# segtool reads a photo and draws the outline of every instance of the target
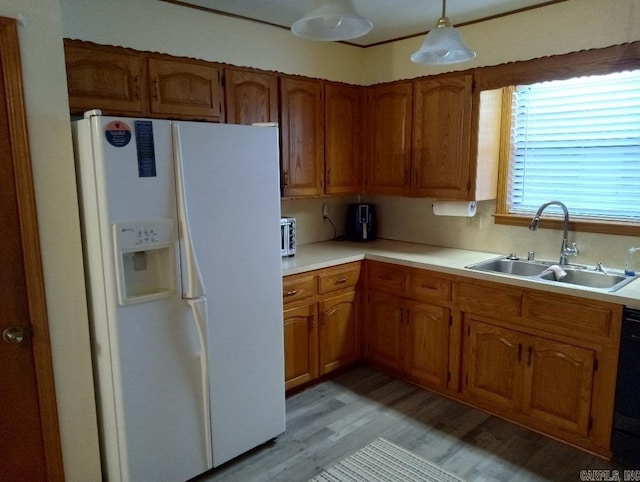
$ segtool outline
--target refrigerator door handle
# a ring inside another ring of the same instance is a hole
[[[172,131],[174,154],[177,205],[178,217],[181,273],[183,298],[190,299],[194,299],[205,295],[203,280],[198,264],[190,230],[189,220],[184,181],[182,152],[180,138],[179,124],[172,123]]]
[[[202,400],[202,410],[204,425],[204,441],[207,457],[207,466],[212,469],[213,463],[212,443],[210,413],[209,392],[209,380],[207,354],[206,344],[207,336],[207,299],[203,297],[196,299],[190,299],[186,300],[192,311],[197,331],[199,345],[198,356],[200,363],[200,376]]]

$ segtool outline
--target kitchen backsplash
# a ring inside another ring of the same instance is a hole
[[[303,245],[333,239],[334,237],[344,235],[345,231],[346,213],[348,204],[358,202],[358,196],[351,196],[347,197],[335,197],[281,200],[281,210],[282,216],[296,217],[297,245]],[[331,223],[323,217],[323,204],[328,205],[329,217],[336,227],[335,232]]]
[[[534,251],[538,259],[555,260],[559,255],[562,234],[560,230],[539,229],[533,232],[526,228],[494,224],[495,201],[479,202],[476,216],[471,218],[435,216],[432,211],[433,199],[379,196],[355,196],[289,200],[281,201],[282,215],[295,216],[298,221],[298,244],[302,245],[332,239],[335,233],[332,225],[322,217],[322,206],[326,203],[329,207],[329,216],[336,225],[338,235],[344,234],[347,205],[353,202],[369,202],[377,204],[378,237],[388,239],[495,253],[499,255],[514,252],[525,258],[528,251]],[[576,243],[580,251],[578,256],[569,260],[574,263],[592,265],[600,261],[606,267],[623,269],[628,248],[640,245],[640,239],[635,237],[576,232],[569,232],[569,240]]]

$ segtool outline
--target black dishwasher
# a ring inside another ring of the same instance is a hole
[[[612,451],[615,459],[625,463],[640,464],[640,310],[630,309],[625,309],[622,329],[615,401],[612,441]]]

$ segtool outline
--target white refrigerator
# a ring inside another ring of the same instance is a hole
[[[285,428],[279,184],[277,128],[111,117],[92,111],[72,124],[79,190],[94,369],[104,479],[111,481],[184,481],[215,467],[283,433]]]

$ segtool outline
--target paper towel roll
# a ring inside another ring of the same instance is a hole
[[[439,201],[432,204],[433,213],[438,216],[449,216],[472,217],[476,214],[477,206],[476,201],[466,202],[468,201]]]

